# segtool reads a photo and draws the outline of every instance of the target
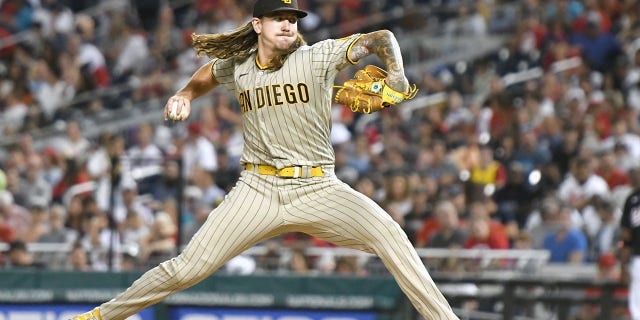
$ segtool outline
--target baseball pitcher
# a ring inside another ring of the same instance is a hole
[[[240,161],[245,169],[237,183],[220,205],[210,213],[206,222],[190,241],[181,254],[145,273],[126,290],[110,301],[73,319],[123,319],[162,300],[171,294],[194,285],[209,276],[230,259],[263,240],[289,232],[303,232],[345,247],[360,249],[379,256],[418,311],[426,319],[458,319],[438,289],[400,226],[376,203],[336,178],[334,171],[334,153],[330,141],[332,101],[348,105],[354,112],[371,113],[414,97],[416,90],[405,77],[400,49],[394,35],[386,30],[321,41],[313,45],[307,45],[298,30],[297,22],[308,14],[299,9],[296,0],[256,0],[251,21],[228,33],[193,35],[193,44],[198,53],[214,58],[194,73],[188,84],[169,99],[164,109],[165,120],[184,121],[189,115],[191,102],[221,84],[238,98],[243,117],[244,150]],[[372,66],[366,66],[334,93],[333,86],[335,77],[340,70],[374,53],[386,65],[386,71]]]

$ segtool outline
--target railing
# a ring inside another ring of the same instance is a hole
[[[460,263],[473,265],[473,272],[488,274],[496,270],[503,276],[524,273],[532,274],[540,271],[547,264],[550,254],[545,250],[525,250],[455,249],[417,248],[418,254],[427,265],[433,265],[432,270],[437,270],[436,262],[446,259],[457,259]],[[367,265],[372,273],[386,273],[386,269],[374,255],[353,249],[341,247],[312,247],[303,248],[304,255],[313,258],[328,256],[333,258],[346,257],[356,257],[361,265]],[[27,243],[27,250],[37,255],[48,254],[68,254],[73,246],[68,243]],[[276,250],[278,254],[278,259],[286,260],[290,258],[292,251],[289,247],[279,246],[275,248],[263,245],[257,245],[245,251],[242,255],[258,258],[264,256],[271,250]],[[0,242],[0,252],[9,249],[9,244]],[[116,251],[123,250],[119,245],[112,249]]]
[[[531,276],[521,275],[507,278],[494,276],[486,277],[475,275],[451,275],[434,273],[432,276],[447,298],[452,304],[469,300],[498,303],[503,310],[483,314],[485,319],[557,319],[561,320],[570,319],[571,310],[576,307],[585,305],[598,306],[590,311],[599,313],[596,319],[620,319],[613,316],[616,309],[626,310],[627,296],[615,296],[616,290],[624,290],[628,288],[619,282],[611,280],[597,280],[593,278],[585,277],[568,279],[557,275]],[[448,293],[443,289],[450,285],[460,285],[463,284],[471,284],[478,287],[487,287],[492,289],[469,294],[457,293]],[[535,306],[539,306],[539,311],[531,311]],[[571,267],[567,266],[565,272],[571,272]],[[587,290],[593,290],[593,294],[586,294]],[[478,319],[475,315],[472,319]]]

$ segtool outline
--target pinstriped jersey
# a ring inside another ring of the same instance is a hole
[[[291,53],[281,68],[277,70],[266,70],[259,65],[255,52],[245,59],[232,58],[216,60],[212,67],[212,74],[219,83],[227,88],[239,101],[243,117],[244,148],[240,163],[268,164],[280,168],[295,165],[306,165],[317,166],[334,164],[334,152],[330,142],[331,121],[332,87],[337,73],[351,62],[347,55],[350,47],[359,36],[359,33],[345,38],[325,40],[310,46],[303,46]]]

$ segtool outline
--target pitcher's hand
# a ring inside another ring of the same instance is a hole
[[[176,121],[183,121],[187,119],[189,115],[191,110],[190,103],[189,99],[179,95],[175,95],[169,98],[164,108],[164,117],[165,121],[171,120]]]

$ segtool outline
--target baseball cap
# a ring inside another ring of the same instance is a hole
[[[201,126],[199,123],[195,122],[192,122],[188,124],[187,128],[189,133],[198,134],[200,134],[202,130],[201,131]]]
[[[297,0],[257,0],[254,5],[253,12],[253,17],[261,17],[269,13],[280,11],[286,11],[295,12],[299,19],[307,16],[307,12],[302,10],[298,9],[298,4]]]
[[[616,262],[616,258],[614,254],[606,253],[601,255],[598,259],[598,266],[603,267],[610,267],[608,268],[615,266]]]

